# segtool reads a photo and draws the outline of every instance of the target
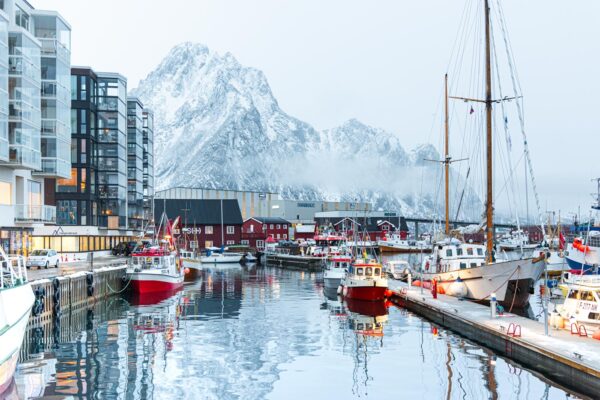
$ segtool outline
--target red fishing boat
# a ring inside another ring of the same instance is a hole
[[[346,298],[360,300],[377,301],[381,301],[385,299],[388,293],[388,281],[383,275],[383,266],[374,259],[363,258],[357,260],[351,264],[341,282],[340,286],[342,295]]]
[[[180,261],[175,251],[170,251],[166,249],[158,247],[150,247],[132,255],[127,273],[130,280],[130,285],[134,293],[144,294],[145,293],[170,292],[178,289],[182,287],[184,279],[184,270],[180,264]]]

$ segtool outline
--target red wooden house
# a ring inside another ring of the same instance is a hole
[[[168,199],[155,202],[154,214],[159,220],[164,210],[171,221],[180,216],[180,223],[176,239],[179,247],[197,251],[211,247],[218,247],[232,245],[241,243],[243,221],[238,203],[236,199],[222,200],[180,199]]]
[[[290,222],[282,218],[276,217],[253,217],[243,222],[241,237],[241,243],[247,245],[252,248],[260,249],[264,249],[264,243],[267,237],[271,236],[276,240],[290,240],[289,233],[291,225]]]
[[[294,228],[294,240],[299,241],[297,240],[305,241],[309,239],[313,239],[315,235],[316,231],[316,227],[315,225],[303,224],[297,224]]]

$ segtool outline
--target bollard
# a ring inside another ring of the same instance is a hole
[[[408,287],[411,288],[412,286],[412,275],[409,271],[407,280],[408,284]]]
[[[432,293],[433,299],[437,299],[437,280],[434,279],[433,281],[432,288]]]
[[[491,318],[494,319],[496,318],[497,304],[496,293],[491,293],[490,307],[491,311]]]

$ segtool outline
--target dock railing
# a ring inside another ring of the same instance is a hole
[[[22,256],[15,256],[9,257],[0,246],[0,290],[20,285],[27,282],[27,273],[24,260]]]

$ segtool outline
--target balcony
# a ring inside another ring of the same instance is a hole
[[[38,206],[30,205],[18,204],[14,205],[15,215],[15,223],[56,223],[56,207],[44,205]]]

